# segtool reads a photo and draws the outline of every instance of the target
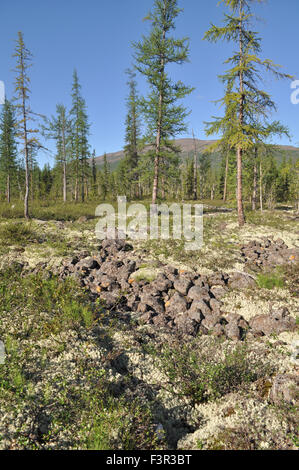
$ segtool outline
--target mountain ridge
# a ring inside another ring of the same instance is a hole
[[[176,139],[173,143],[181,149],[182,157],[185,158],[189,154],[194,151],[194,140],[191,138],[184,138],[180,139]],[[111,167],[115,168],[124,156],[124,150],[119,151],[110,153],[106,153],[107,160]],[[276,149],[282,151],[292,153],[288,156],[295,160],[299,159],[299,148],[291,145],[275,145]],[[205,140],[195,139],[196,145],[198,151],[202,151],[206,149],[211,145],[218,141],[216,140]],[[96,166],[101,167],[104,161],[104,155],[100,155],[102,156],[95,157]]]

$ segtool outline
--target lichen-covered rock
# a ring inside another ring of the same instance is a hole
[[[181,276],[180,278],[175,281],[173,285],[174,287],[181,295],[186,296],[189,290],[192,286],[192,281],[187,278],[185,278]]]
[[[299,376],[297,375],[283,374],[285,375],[277,375],[274,379],[272,387],[270,391],[269,399],[274,403],[278,404],[283,401],[293,405],[299,404]]]
[[[234,273],[229,277],[228,282],[228,286],[232,289],[242,289],[255,287],[256,283],[254,279],[249,275],[245,273]]]
[[[165,305],[167,313],[171,315],[172,316],[174,316],[178,314],[186,312],[188,308],[188,305],[186,300],[183,296],[178,293],[175,293],[171,298]]]
[[[293,331],[296,327],[296,321],[294,318],[287,316],[276,316],[271,313],[267,315],[260,315],[256,316],[250,320],[249,324],[251,329],[254,334],[270,335],[274,333],[279,334],[286,331]]]

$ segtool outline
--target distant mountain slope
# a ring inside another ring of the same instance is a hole
[[[287,158],[292,158],[293,162],[299,159],[299,148],[291,146],[283,146],[279,145],[275,147],[277,148],[276,157],[280,162],[285,154]],[[176,139],[175,143],[181,150],[182,154],[182,159],[188,158],[186,157],[192,154],[194,149],[194,142],[192,138]],[[111,169],[115,169],[120,161],[124,156],[124,152],[122,151],[111,153],[106,153],[108,163],[109,162]],[[200,140],[196,139],[197,151],[203,151],[209,146],[216,142],[215,140]],[[104,157],[103,155],[95,158],[96,164],[99,168],[103,165]],[[218,166],[220,159],[220,155],[214,152],[214,164]]]

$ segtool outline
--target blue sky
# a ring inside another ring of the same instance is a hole
[[[62,102],[69,108],[73,68],[77,69],[91,124],[90,143],[98,155],[119,150],[123,147],[125,113],[125,99],[127,92],[125,71],[132,63],[132,43],[148,32],[150,25],[142,20],[153,4],[152,0],[1,0],[0,11],[1,20],[0,37],[0,80],[4,80],[8,99],[13,95],[14,61],[12,55],[18,30],[23,32],[26,45],[33,53],[34,63],[30,73],[32,85],[31,107],[34,111],[48,116],[55,113],[56,103]],[[179,17],[175,34],[179,37],[186,36],[190,38],[190,63],[172,68],[171,72],[174,79],[179,79],[196,89],[184,102],[192,112],[188,119],[190,132],[181,137],[191,137],[192,127],[198,138],[205,139],[203,121],[209,121],[212,115],[219,115],[219,111],[213,102],[223,95],[223,88],[217,77],[225,68],[223,63],[233,50],[226,43],[212,44],[201,40],[211,21],[220,25],[224,8],[217,6],[218,0],[179,0],[179,6],[185,10]],[[263,57],[271,59],[283,66],[283,71],[299,77],[298,55],[296,49],[299,12],[299,0],[268,0],[264,5],[255,5],[254,10],[260,18],[256,26],[263,40]],[[291,90],[291,80],[279,81],[266,75],[264,88],[270,92],[278,107],[278,112],[271,117],[289,126],[292,136],[291,145],[299,145],[299,105],[293,105],[290,100]],[[47,155],[39,155],[40,163],[53,162],[53,158]],[[146,93],[146,84],[142,78],[138,79],[140,93]],[[284,138],[276,143],[289,144],[288,139]],[[49,148],[54,149],[53,143],[48,143]]]

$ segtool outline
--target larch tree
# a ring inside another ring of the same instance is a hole
[[[198,168],[197,162],[198,164],[198,159],[197,142],[195,138],[194,131],[192,130],[193,143],[194,149],[194,154],[193,173],[193,199],[196,200],[198,199],[198,171],[197,166]]]
[[[270,112],[276,108],[268,93],[260,89],[263,72],[271,72],[278,78],[291,77],[280,72],[278,65],[267,59],[261,59],[258,55],[261,51],[261,41],[256,32],[251,29],[252,17],[252,4],[254,0],[221,0],[229,9],[229,13],[225,14],[223,26],[219,27],[212,25],[203,38],[212,42],[225,41],[234,43],[237,49],[226,62],[232,67],[219,77],[226,86],[226,94],[221,101],[226,110],[224,117],[216,119],[206,127],[208,135],[215,133],[224,133],[230,123],[229,147],[236,149],[237,171],[237,197],[238,219],[240,227],[245,224],[245,218],[243,204],[242,177],[242,161],[245,152],[253,148],[257,139],[261,141],[266,129],[262,122],[267,120]],[[255,125],[258,120],[259,125]]]
[[[137,83],[135,79],[136,75],[133,70],[127,70],[127,74],[129,78],[128,82],[129,92],[127,100],[127,115],[125,124],[126,128],[125,139],[125,146],[124,151],[125,155],[123,165],[123,169],[126,173],[126,177],[130,183],[130,188],[132,185],[135,196],[140,197],[140,187],[138,173],[138,164],[141,133],[140,112],[140,107],[138,102]]]
[[[72,98],[72,107],[70,113],[72,121],[72,147],[75,176],[75,200],[78,201],[79,197],[79,188],[81,184],[81,199],[84,203],[86,191],[86,183],[89,170],[88,158],[90,157],[89,145],[88,140],[90,125],[89,127],[85,101],[81,95],[81,86],[79,83],[78,75],[75,69],[73,73]]]
[[[17,152],[16,131],[17,133],[16,124],[16,119],[14,109],[11,103],[7,100],[5,100],[0,118],[0,173],[4,180],[5,189],[7,202],[10,203],[11,197],[11,188],[12,180],[16,173],[17,169]]]
[[[96,152],[94,148],[92,155],[91,174],[92,172],[92,193],[94,197],[96,195],[97,183],[97,171],[95,159],[96,155]]]
[[[56,109],[56,116],[52,116],[52,119],[48,120],[47,124],[44,129],[44,133],[47,138],[51,138],[55,140],[56,144],[56,164],[61,172],[62,189],[63,201],[66,202],[67,200],[67,166],[70,158],[71,130],[71,121],[69,117],[66,109],[63,104],[57,104]]]
[[[185,86],[181,81],[173,82],[167,72],[167,66],[175,64],[182,64],[188,61],[189,47],[188,38],[177,39],[170,34],[175,28],[175,21],[181,10],[178,6],[177,0],[155,0],[152,12],[145,18],[151,22],[151,31],[148,37],[143,37],[141,41],[133,44],[135,51],[135,66],[138,71],[145,76],[150,88],[150,93],[147,98],[141,98],[142,110],[148,127],[147,134],[149,143],[154,146],[154,173],[152,195],[152,204],[156,203],[158,193],[161,162],[165,164],[169,154],[164,150],[170,147],[170,139],[174,139],[176,135],[186,131],[185,119],[188,114],[185,107],[177,102],[193,91],[190,87]]]
[[[37,130],[29,128],[29,121],[34,119],[34,114],[31,109],[29,103],[30,87],[30,79],[28,73],[29,69],[32,65],[32,55],[25,45],[22,32],[19,32],[13,57],[16,57],[16,66],[15,70],[16,75],[15,84],[15,106],[19,117],[17,122],[19,138],[23,141],[23,148],[25,163],[25,185],[24,208],[24,214],[25,218],[29,218],[29,202],[30,180],[30,148],[40,145],[39,144],[36,137]]]

